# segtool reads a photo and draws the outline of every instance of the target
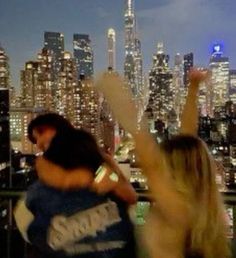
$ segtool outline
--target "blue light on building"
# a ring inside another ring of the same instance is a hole
[[[222,56],[223,54],[223,44],[221,43],[215,43],[217,44],[213,44],[212,49],[212,55],[215,56]]]

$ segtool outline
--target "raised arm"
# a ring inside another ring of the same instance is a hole
[[[187,210],[186,203],[175,189],[171,178],[168,172],[164,170],[161,154],[158,145],[146,128],[147,124],[144,118],[140,131],[138,130],[137,121],[137,110],[131,96],[128,90],[125,89],[124,83],[121,78],[113,76],[105,75],[98,83],[98,88],[102,91],[111,107],[114,114],[123,127],[132,134],[136,144],[136,151],[140,160],[140,164],[148,178],[149,185],[161,214],[174,226],[181,224],[181,225],[186,223],[186,218],[184,218],[183,214],[187,214]]]
[[[97,84],[97,88],[103,93],[109,104],[115,116],[124,129],[131,133],[135,141],[136,147],[136,151],[140,159],[142,166],[148,171],[153,171],[157,169],[159,152],[157,143],[156,142],[148,131],[147,125],[147,121],[145,117],[142,119],[142,123],[138,129],[137,121],[138,111],[132,97],[131,92],[127,88],[122,78],[116,75],[105,74],[98,80]]]
[[[52,187],[58,188],[64,190],[83,188],[89,187],[93,181],[94,178],[92,172],[89,170],[84,168],[67,171],[61,167],[49,161],[43,157],[39,157],[36,161],[36,168],[39,179],[46,184]]]
[[[184,107],[181,119],[181,124],[180,133],[183,134],[187,134],[197,136],[198,128],[198,95],[200,84],[200,83],[204,81],[208,78],[209,74],[209,73],[205,71],[201,71],[196,69],[192,69],[189,74],[190,86],[189,84],[188,92],[186,100],[186,103]]]
[[[137,197],[135,191],[132,186],[128,181],[123,175],[122,172],[113,160],[109,156],[104,156],[105,162],[103,166],[106,167],[107,175],[99,182],[95,182],[93,173],[90,170],[85,168],[81,168],[70,170],[66,170],[42,157],[39,157],[36,161],[36,168],[39,179],[46,184],[52,187],[64,190],[73,190],[83,188],[91,188],[99,194],[105,194],[109,192],[113,192],[117,196],[129,204],[133,204],[136,203]],[[118,182],[110,180],[109,175],[114,172],[118,174]]]
[[[135,204],[137,200],[137,196],[135,191],[133,187],[130,183],[114,160],[111,156],[104,154],[103,156],[106,164],[110,170],[110,175],[113,171],[117,174],[118,178],[118,181],[111,189],[114,194],[129,204]],[[103,186],[102,182],[101,184],[97,184],[97,192],[107,192],[106,187],[103,187]],[[111,180],[107,177],[108,180],[104,179],[104,185],[107,181],[108,188],[111,183]]]

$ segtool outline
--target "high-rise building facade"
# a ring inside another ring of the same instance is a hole
[[[11,140],[12,148],[16,150],[20,150],[21,148],[22,129],[22,113],[16,112],[13,111],[14,108],[12,106],[10,114],[10,130]]]
[[[64,40],[64,36],[62,33],[58,32],[45,32],[44,35],[44,48],[48,50],[53,51],[56,61],[56,66],[55,64],[56,71],[59,71],[60,67],[60,60],[62,57],[64,53],[65,49]]]
[[[114,29],[110,28],[109,27],[107,34],[107,39],[108,55],[108,68],[114,71],[116,70],[116,33]]]
[[[10,141],[9,108],[9,89],[4,88],[0,87],[0,189],[11,187],[11,181],[10,160]],[[0,196],[0,232],[4,232],[1,230],[5,229],[8,222],[9,214],[9,208],[10,206],[8,201]],[[5,237],[1,237],[1,253],[4,257],[4,250],[2,247],[5,243]]]
[[[184,95],[183,93],[184,89],[183,78],[183,61],[181,56],[179,53],[175,55],[174,67],[173,72],[173,91],[174,105],[177,117],[179,119],[182,112],[183,107],[185,102],[185,99],[180,97]]]
[[[168,64],[169,60],[169,56],[164,53],[163,43],[158,43],[157,48],[157,53],[153,55],[153,65],[151,70],[149,74],[150,84],[150,92],[149,101],[147,109],[152,114],[151,116],[154,121],[161,120],[164,122],[167,122],[169,113],[173,108],[173,96],[172,83],[173,77]]]
[[[135,25],[134,4],[133,0],[127,0],[126,2],[125,15],[125,55],[124,72],[125,78],[127,81],[131,89],[133,94],[135,95],[136,91],[135,86],[135,64],[134,60],[135,40]]]
[[[133,94],[134,98],[139,98],[140,96],[140,88],[142,88],[143,84],[142,64],[141,45],[140,41],[137,36],[136,27],[136,21],[134,9],[134,0],[126,0],[125,15],[124,13],[125,23],[125,55],[124,72],[125,78]]]
[[[58,78],[57,100],[57,104],[56,109],[59,114],[62,115],[68,119],[73,123],[74,118],[74,114],[76,111],[74,101],[74,92],[77,87],[78,83],[78,79],[76,63],[75,59],[72,56],[70,52],[65,52],[62,60],[61,61],[61,70],[59,71]]]
[[[5,88],[0,88],[0,188],[5,188],[10,186],[10,125],[9,106],[9,90]]]
[[[17,110],[16,109],[16,113],[20,114],[21,118],[21,133],[22,131],[21,140],[21,147],[20,151],[25,154],[31,154],[36,153],[36,146],[29,141],[28,136],[28,126],[29,124],[37,115],[42,114],[45,112],[41,111],[42,110],[36,111],[32,108],[33,109],[29,109],[25,108],[27,109]]]
[[[42,108],[46,109],[50,111],[54,111],[54,100],[55,96],[53,96],[53,89],[57,82],[54,76],[54,56],[52,51],[45,48],[44,47],[38,55],[37,61],[28,61],[25,65],[25,69],[21,71],[21,89],[22,103],[22,107],[33,108]]]
[[[74,34],[73,37],[73,41],[74,57],[76,60],[77,65],[78,79],[80,75],[86,76],[84,77],[86,78],[90,78],[92,77],[94,73],[93,62],[93,52],[91,44],[91,41],[88,34]]]
[[[223,106],[229,98],[229,61],[228,57],[224,57],[223,54],[222,49],[220,45],[216,44],[213,48],[213,52],[210,61],[209,67],[212,74],[211,78],[212,96],[212,101],[214,108],[217,108]]]
[[[94,88],[91,81],[87,80],[85,80],[81,75],[81,79],[79,81],[79,89],[80,103],[79,107],[76,107],[80,114],[80,128],[83,128],[87,130],[95,136],[100,144],[102,144],[101,127],[101,110],[99,98],[99,94],[98,93]]]
[[[189,53],[185,55],[184,56],[184,76],[183,81],[184,79],[184,84],[185,88],[187,88],[189,83],[188,74],[191,68],[193,67],[194,63],[194,57],[193,53]]]
[[[229,94],[229,98],[235,105],[236,103],[236,70],[230,70],[229,74],[230,78],[230,83]]]
[[[25,154],[35,154],[37,150],[35,145],[30,142],[28,138],[28,126],[32,119],[41,114],[47,113],[49,111],[43,108],[20,107],[12,107],[10,113],[10,124],[11,140],[11,144],[14,150],[17,150]]]
[[[56,82],[54,75],[54,56],[53,51],[45,48],[44,47],[37,57],[37,61],[29,61],[25,63],[25,69],[21,71],[21,98],[12,106],[11,113],[11,127],[12,145],[17,149],[24,153],[29,154],[35,153],[35,147],[29,142],[27,134],[27,128],[29,123],[36,115],[47,112],[51,111],[55,111],[55,108],[53,96],[53,88]],[[19,106],[19,101],[21,102]]]
[[[64,36],[62,33],[58,32],[45,32],[44,35],[44,49],[49,51],[51,56],[52,56],[52,60],[50,62],[52,63],[52,67],[51,68],[53,71],[52,76],[53,74],[53,76],[52,80],[55,81],[57,80],[59,71],[60,71],[61,67],[61,59],[63,58],[64,50],[65,52]],[[57,83],[56,83],[52,85],[52,94],[54,101],[55,99],[56,94],[57,90]],[[56,103],[54,102],[53,104],[55,108]]]
[[[143,96],[143,88],[144,84],[143,71],[143,64],[141,48],[141,42],[139,39],[135,38],[135,53],[134,57],[135,69],[135,83],[137,92],[136,93],[139,97]]]
[[[9,63],[9,59],[7,55],[6,54],[5,50],[0,46],[0,88],[5,88],[9,89],[10,87],[10,74]]]
[[[53,111],[54,109],[54,101],[53,90],[55,87],[56,81],[54,75],[54,71],[55,71],[54,67],[55,63],[53,52],[54,51],[43,48],[41,52],[41,53],[38,54],[37,62],[38,62],[37,80],[37,84],[34,90],[35,99],[34,103],[34,107],[40,108],[44,108],[48,110]]]
[[[25,69],[21,71],[21,89],[22,103],[22,107],[29,107],[33,108],[35,105],[35,89],[37,88],[38,80],[38,69],[39,63],[36,61],[29,61],[25,63]]]

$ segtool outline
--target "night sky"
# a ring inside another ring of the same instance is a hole
[[[119,71],[123,71],[124,51],[124,0],[0,0],[0,41],[10,58],[10,62],[13,86],[19,87],[19,72],[24,66],[25,61],[32,59],[36,59],[36,55],[43,46],[43,35],[44,31],[51,31],[62,32],[65,36],[66,49],[72,52],[72,39],[73,33],[83,33],[90,34],[92,41],[95,57],[95,72],[101,71],[107,67],[106,44],[106,32],[109,27],[113,27],[117,33],[117,66]],[[171,55],[170,64],[173,66],[174,54],[178,52],[182,54],[193,51],[195,55],[195,63],[204,66],[208,64],[211,51],[211,45],[215,42],[222,42],[224,45],[224,54],[230,58],[230,64],[231,68],[236,68],[236,1],[230,0],[136,0],[136,11],[138,24],[139,36],[141,40],[145,73],[150,68],[153,54],[156,50],[156,45],[158,41],[164,42],[166,52]]]

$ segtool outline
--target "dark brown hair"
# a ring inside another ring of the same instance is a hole
[[[49,127],[54,128],[57,132],[61,132],[66,131],[73,128],[72,124],[66,119],[62,116],[58,114],[54,113],[49,113],[41,115],[40,115],[33,119],[28,126],[28,137],[31,142],[35,144],[36,143],[35,139],[33,135],[33,130],[44,130],[44,128]]]
[[[103,157],[95,139],[90,133],[84,130],[78,129],[71,129],[61,133],[57,133],[53,139],[48,150],[44,153],[44,157],[54,163],[66,169],[73,169],[81,167],[87,168],[95,172],[98,168],[104,161]]]

